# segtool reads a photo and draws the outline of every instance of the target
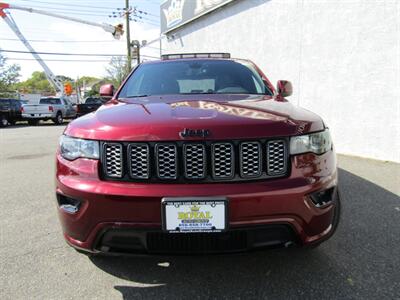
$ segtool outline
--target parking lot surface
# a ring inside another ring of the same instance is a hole
[[[344,156],[339,157],[342,200],[342,219],[336,234],[328,241],[315,250],[286,249],[231,255],[162,257],[107,257],[89,258],[79,254],[65,244],[57,217],[54,187],[54,155],[58,137],[65,127],[46,124],[36,127],[16,126],[0,130],[0,299],[183,299],[233,299],[237,298],[254,299],[309,299],[313,298],[330,299],[400,299],[400,168],[398,164]]]

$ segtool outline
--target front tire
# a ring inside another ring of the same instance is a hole
[[[61,113],[59,112],[58,112],[55,119],[53,119],[53,122],[57,125],[61,125],[63,122],[63,117]]]

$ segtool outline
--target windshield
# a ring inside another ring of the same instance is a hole
[[[61,102],[60,98],[42,98],[39,103],[42,104],[61,104]]]
[[[258,72],[254,69],[253,65],[249,63],[227,60],[186,60],[184,61],[175,61],[145,64],[139,66],[128,80],[120,92],[119,97],[124,98],[155,95],[186,94],[263,94],[272,95],[272,92],[267,88]]]

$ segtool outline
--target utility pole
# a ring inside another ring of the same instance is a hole
[[[131,69],[131,62],[132,58],[131,55],[131,50],[130,31],[130,13],[129,0],[125,0],[125,9],[126,25],[126,29],[127,47],[127,68],[129,73]]]
[[[79,104],[81,99],[81,96],[79,82],[79,76],[77,76],[77,78],[75,82],[75,88],[77,96],[77,104]]]
[[[140,62],[140,51],[141,45],[139,44],[137,48],[137,63],[139,66]]]

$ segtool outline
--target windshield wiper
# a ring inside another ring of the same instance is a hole
[[[126,96],[126,98],[136,98],[145,97],[152,96],[147,94],[141,94],[143,95],[138,95]]]
[[[198,94],[196,95],[201,94],[216,94],[216,92],[188,92],[186,93],[178,93],[181,95],[194,95]]]

